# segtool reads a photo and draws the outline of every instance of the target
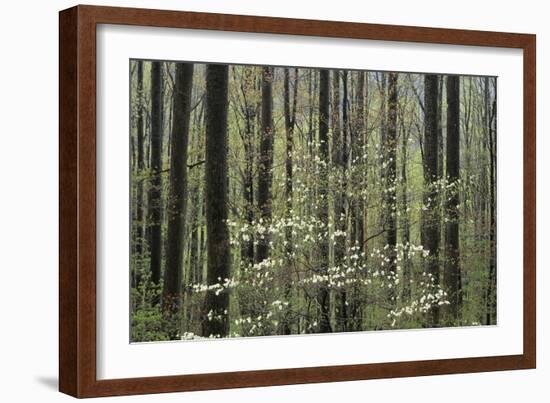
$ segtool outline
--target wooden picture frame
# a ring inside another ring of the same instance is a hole
[[[59,360],[59,390],[75,397],[89,397],[310,383],[536,368],[536,162],[535,158],[536,40],[534,35],[400,26],[186,12],[90,6],[77,6],[60,12],[60,88],[60,185]],[[516,355],[352,365],[299,368],[106,380],[97,380],[96,375],[96,139],[96,28],[97,24],[115,24],[156,27],[281,34],[407,42],[513,48],[523,50],[523,205],[523,354]]]

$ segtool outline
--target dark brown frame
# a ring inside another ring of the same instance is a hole
[[[59,20],[60,38],[60,166],[59,333],[59,390],[76,397],[88,397],[278,385],[490,371],[535,368],[536,364],[536,151],[536,110],[536,39],[535,35],[384,25],[171,11],[87,6],[77,6],[60,12]],[[315,36],[409,42],[514,48],[523,49],[524,179],[524,249],[523,354],[517,355],[420,361],[218,373],[107,380],[96,380],[96,24],[113,24]]]

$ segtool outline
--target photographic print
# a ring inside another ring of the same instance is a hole
[[[59,391],[75,397],[97,397],[452,374],[536,368],[536,36],[532,34],[164,10],[78,5],[59,12]]]
[[[130,307],[130,342],[287,335],[497,325],[496,196],[497,178],[497,77],[294,67],[214,64],[191,62],[131,60],[129,67],[130,93]]]

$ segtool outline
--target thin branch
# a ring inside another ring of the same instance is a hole
[[[194,163],[190,164],[187,165],[188,169],[191,169],[204,163],[205,163],[205,160],[200,160]]]

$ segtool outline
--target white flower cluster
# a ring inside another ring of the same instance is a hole
[[[304,217],[284,217],[273,220],[269,223],[262,219],[249,223],[243,223],[239,228],[235,222],[228,221],[228,225],[232,231],[230,234],[230,242],[232,246],[237,247],[254,239],[254,244],[257,245],[259,240],[270,239],[272,248],[279,240],[278,244],[285,246],[287,230],[290,230],[293,238],[300,239],[302,243],[312,245],[319,241],[327,238],[332,224],[325,224],[317,217],[312,215]]]
[[[391,310],[387,317],[393,319],[392,323],[392,327],[395,326],[397,320],[403,315],[407,315],[411,316],[416,313],[426,313],[435,306],[447,305],[451,303],[446,299],[447,293],[440,288],[436,287],[435,288],[434,294],[424,291],[419,299],[412,300],[409,304],[396,310]]]
[[[207,314],[207,319],[210,321],[215,321],[213,320],[219,321],[224,319],[228,314],[228,312],[226,308],[223,312],[224,313],[220,313],[216,314],[213,310],[210,310]]]
[[[220,295],[223,291],[229,289],[234,288],[240,284],[237,280],[226,278],[222,281],[221,277],[218,277],[218,282],[210,285],[202,283],[191,284],[190,287],[191,290],[196,293],[201,292],[213,291],[216,296]]]
[[[192,332],[184,332],[180,337],[181,340],[192,340],[201,339],[205,339],[205,337],[199,336]]]

